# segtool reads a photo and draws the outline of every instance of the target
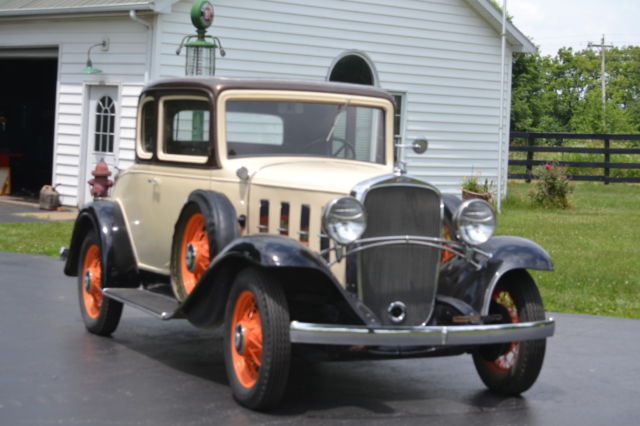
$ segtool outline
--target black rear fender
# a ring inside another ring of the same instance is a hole
[[[82,243],[89,232],[95,232],[100,242],[103,268],[107,275],[104,282],[111,286],[121,286],[136,287],[138,283],[138,273],[135,259],[125,223],[119,206],[116,202],[109,200],[100,200],[89,204],[80,211],[76,220],[72,234],[68,256],[64,269],[64,273],[69,276],[77,276],[80,257],[80,250]]]
[[[346,292],[338,283],[323,259],[295,240],[275,235],[255,235],[239,238],[233,242],[212,262],[199,283],[183,304],[182,310],[191,323],[199,327],[215,327],[222,323],[228,295],[235,277],[242,269],[250,267],[259,268],[275,277],[273,281],[281,284],[288,299],[291,320],[330,323],[365,324],[378,322],[371,312],[351,294]]]

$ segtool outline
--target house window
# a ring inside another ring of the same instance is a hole
[[[328,81],[377,86],[379,82],[374,64],[365,52],[351,50],[344,53],[336,58],[336,59],[329,69],[326,78]]]
[[[402,143],[403,130],[404,126],[403,122],[404,114],[404,104],[405,94],[401,93],[395,93],[391,92],[394,99],[396,105],[394,113],[394,128],[393,126],[394,143],[397,144]],[[394,152],[394,161],[397,161],[397,148]]]
[[[403,112],[404,103],[403,105],[404,98],[404,94],[392,93],[392,95],[396,104],[396,108],[394,112],[394,140],[399,141],[402,136],[402,127],[403,119],[402,121],[404,110]]]
[[[99,99],[96,108],[96,122],[95,131],[94,152],[113,153],[114,148],[115,122],[115,102],[110,96],[104,96]]]

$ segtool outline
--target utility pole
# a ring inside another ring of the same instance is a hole
[[[606,132],[606,80],[605,75],[606,71],[605,64],[605,54],[606,48],[611,48],[615,46],[611,45],[605,45],[605,37],[603,33],[600,45],[592,42],[588,42],[588,47],[591,48],[595,47],[600,48],[601,58],[601,90],[602,98],[603,120],[603,133]]]

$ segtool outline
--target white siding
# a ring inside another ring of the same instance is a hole
[[[380,86],[391,91],[407,93],[404,129],[407,141],[424,135],[430,140],[430,148],[425,156],[406,152],[410,173],[426,178],[446,192],[458,192],[462,177],[475,173],[498,183],[499,103],[500,87],[500,38],[498,33],[462,0],[406,0],[398,3],[385,0],[327,0],[320,2],[297,0],[214,0],[215,20],[208,33],[220,37],[227,52],[227,57],[217,59],[217,75],[225,76],[286,78],[324,80],[334,59],[346,51],[355,50],[366,54],[375,65]],[[163,77],[184,75],[184,54],[176,56],[176,48],[183,35],[195,33],[189,19],[190,1],[182,1],[174,5],[173,14],[158,17],[157,76]],[[508,114],[504,129],[508,135]],[[511,64],[509,51],[506,66]],[[508,107],[510,92],[506,91]],[[507,74],[507,88],[511,80]]]
[[[125,168],[132,164],[134,153],[135,106],[144,81],[148,46],[147,29],[124,15],[119,17],[84,18],[40,20],[19,19],[0,21],[0,49],[8,47],[41,47],[46,46],[58,48],[58,69],[57,100],[54,143],[54,165],[52,183],[58,184],[62,203],[66,205],[77,205],[78,194],[86,184],[82,167],[86,150],[82,143],[86,130],[85,105],[88,85],[95,84],[113,85],[120,87],[117,107],[120,115],[120,124],[118,136],[119,152],[118,167]],[[91,44],[99,43],[105,37],[109,38],[110,46],[107,52],[98,47],[91,50],[91,56],[94,66],[102,70],[102,74],[84,75],[79,72],[85,65],[87,50]]]

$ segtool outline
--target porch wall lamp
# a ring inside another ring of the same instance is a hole
[[[96,47],[101,47],[103,51],[107,51],[109,47],[108,39],[105,38],[100,42],[92,45],[88,48],[87,53],[87,58],[85,66],[80,72],[82,74],[95,74],[100,73],[103,71],[94,67],[90,57],[91,48],[92,49]]]

